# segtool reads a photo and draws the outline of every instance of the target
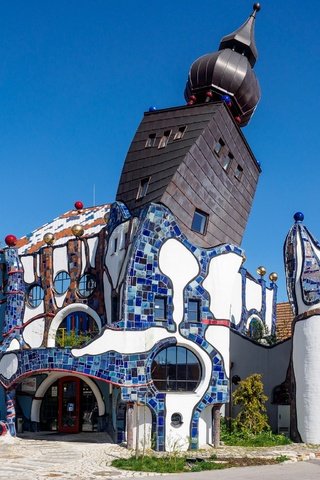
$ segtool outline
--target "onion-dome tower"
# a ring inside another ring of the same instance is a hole
[[[211,101],[222,100],[228,104],[235,119],[241,127],[247,125],[259,101],[261,95],[259,84],[253,69],[258,56],[254,35],[254,30],[256,14],[261,8],[259,3],[254,3],[253,12],[245,23],[237,30],[221,39],[219,51],[205,55],[197,59],[191,66],[185,91],[185,98],[189,104],[202,103]]]

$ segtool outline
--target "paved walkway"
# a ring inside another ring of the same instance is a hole
[[[76,435],[37,434],[35,439],[34,434],[23,434],[23,438],[0,437],[0,479],[14,478],[18,480],[41,480],[51,478],[67,480],[95,480],[105,478],[117,480],[121,478],[134,477],[144,478],[157,476],[153,474],[143,474],[138,472],[120,471],[110,466],[110,462],[115,458],[129,457],[131,453],[127,449],[112,443],[106,433],[83,433]],[[218,456],[260,456],[275,457],[281,455],[287,455],[292,461],[314,459],[320,455],[320,448],[314,448],[295,444],[290,446],[256,449],[251,449],[236,447],[221,447],[218,451]],[[221,472],[208,472],[201,478],[219,480]],[[259,467],[259,472],[265,471],[266,467]],[[250,467],[248,471],[253,472],[255,467]],[[184,474],[187,480],[191,474]],[[196,474],[192,474],[192,480],[196,478]],[[299,477],[309,480],[309,476]],[[210,455],[215,451],[211,448]],[[168,480],[174,477],[166,476]],[[231,470],[228,470],[230,479]],[[318,474],[320,479],[320,469]]]

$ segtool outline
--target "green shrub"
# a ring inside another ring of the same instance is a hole
[[[254,374],[240,381],[237,388],[233,394],[233,401],[234,405],[240,405],[240,410],[235,420],[235,425],[236,429],[244,434],[259,434],[270,429],[268,422],[268,418],[266,414],[266,408],[265,404],[268,398],[264,393],[263,388],[262,376],[259,374]]]

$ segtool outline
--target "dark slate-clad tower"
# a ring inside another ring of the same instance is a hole
[[[238,30],[222,38],[219,51],[199,57],[191,66],[185,91],[186,106],[177,107],[146,112],[129,148],[120,179],[116,200],[124,202],[132,213],[136,214],[150,202],[162,203],[172,211],[183,231],[191,241],[203,247],[215,246],[222,243],[240,244],[249,215],[261,169],[243,135],[240,128],[247,125],[260,98],[260,88],[253,69],[258,55],[254,37],[254,26],[259,4],[255,4],[253,12],[245,23]]]

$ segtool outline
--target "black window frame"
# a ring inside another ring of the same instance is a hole
[[[201,210],[196,208],[194,212],[194,213],[191,226],[191,230],[202,235],[204,235],[206,234],[209,217],[209,214]],[[202,228],[196,228],[196,217],[198,216],[203,217],[204,221]]]
[[[177,392],[186,393],[195,392],[201,383],[202,375],[202,364],[195,352],[181,345],[170,345],[158,351],[153,360],[151,366],[151,377],[154,384],[158,391],[169,392]]]

